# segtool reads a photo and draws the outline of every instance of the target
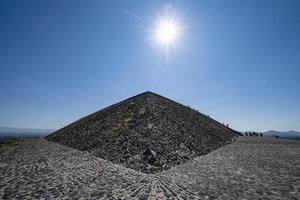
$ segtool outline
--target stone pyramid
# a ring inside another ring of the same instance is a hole
[[[59,143],[82,151],[87,151],[94,155],[117,164],[139,171],[146,173],[155,173],[170,169],[171,167],[182,164],[195,157],[206,154],[211,151],[231,142],[239,133],[204,115],[190,108],[159,95],[151,92],[146,92],[115,104],[82,118],[59,130],[47,136],[47,140]]]

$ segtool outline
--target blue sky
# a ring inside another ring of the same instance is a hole
[[[150,1],[93,1],[59,0],[27,1],[1,0],[0,5],[0,126],[43,128],[60,128],[81,117],[141,92],[150,90],[195,108],[221,122],[227,123],[235,129],[242,131],[246,130],[263,131],[271,129],[284,130],[300,130],[300,2],[296,0],[275,0],[227,1],[223,0],[175,1],[154,0]],[[162,16],[167,5],[176,16],[184,28],[176,48],[170,50],[168,62],[166,62],[163,50],[148,40],[150,30],[157,19]]]

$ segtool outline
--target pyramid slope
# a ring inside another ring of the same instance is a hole
[[[197,156],[205,154],[226,144],[231,142],[238,134],[238,133],[224,126],[218,122],[206,116],[187,107],[161,96],[150,92],[145,92],[99,111],[81,119],[65,127],[46,137],[46,139],[80,150],[88,151],[99,157],[145,173],[156,173],[184,163]]]

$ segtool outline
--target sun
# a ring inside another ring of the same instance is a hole
[[[180,34],[180,28],[176,21],[171,19],[172,18],[165,18],[163,19],[159,20],[154,30],[154,36],[158,43],[163,46],[168,47],[174,45],[177,41]]]
[[[162,52],[166,59],[167,65],[171,54],[176,50],[181,49],[183,42],[183,37],[185,30],[186,32],[186,27],[183,26],[183,22],[181,16],[172,5],[168,4],[164,6],[164,11],[155,17],[153,21],[151,26],[149,26],[150,31],[147,32],[148,36],[146,40],[152,45],[156,46],[158,53]]]

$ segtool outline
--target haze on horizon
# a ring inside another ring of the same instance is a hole
[[[278,0],[228,1],[215,0],[189,1],[163,1],[159,0],[145,1],[72,1],[35,1],[5,0],[0,2],[0,126],[58,129],[88,114],[132,96],[145,91],[152,91],[184,104],[195,108],[221,122],[228,123],[230,127],[239,131],[300,130],[300,2],[296,0],[282,1]],[[163,49],[149,39],[149,33],[158,19],[163,15],[167,8],[177,19],[183,28],[177,43],[168,53],[168,63]]]

